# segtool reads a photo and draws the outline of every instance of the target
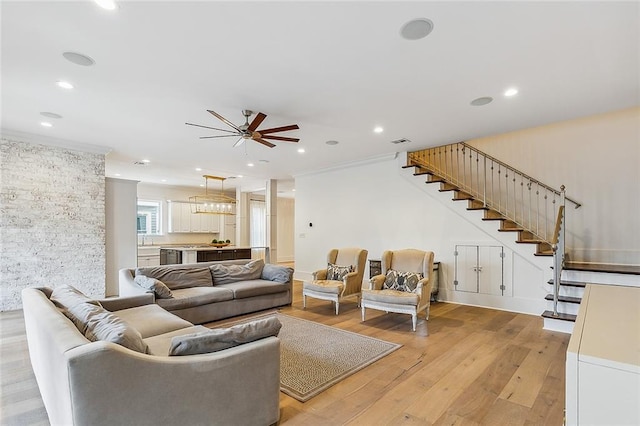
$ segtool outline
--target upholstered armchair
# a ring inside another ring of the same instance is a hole
[[[365,312],[366,308],[381,310],[388,312],[410,314],[412,318],[412,330],[416,331],[417,315],[420,311],[426,310],[425,319],[429,318],[430,298],[433,281],[433,264],[434,256],[433,252],[413,249],[404,249],[393,251],[385,251],[382,255],[381,264],[382,274],[371,277],[368,286],[363,284],[361,305],[362,315],[362,321],[365,322]]]
[[[360,248],[343,248],[339,249],[331,249],[327,256],[327,268],[315,271],[311,282],[303,282],[303,307],[306,307],[306,296],[334,302],[336,315],[339,313],[339,304],[342,299],[355,296],[357,302],[361,293],[364,272],[368,251]]]

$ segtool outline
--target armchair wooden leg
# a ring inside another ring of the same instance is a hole
[[[412,313],[412,331],[416,332],[417,318],[417,313]]]
[[[361,314],[362,322],[365,322],[365,309],[366,309],[364,305],[361,305]]]
[[[336,315],[338,315],[339,311],[339,303],[337,300],[335,303],[335,307]]]
[[[306,309],[306,296],[303,292],[303,309]]]

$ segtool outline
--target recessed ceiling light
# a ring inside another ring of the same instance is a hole
[[[46,127],[53,127],[52,123],[48,122],[40,122],[41,126]]]
[[[248,165],[246,166],[250,167],[254,167],[254,163],[250,163],[252,162],[246,164]]]
[[[305,153],[305,149],[303,148],[298,148],[297,152],[300,153]]]
[[[516,95],[518,93],[518,89],[514,88],[509,88],[504,92],[504,96],[509,97]]]
[[[161,182],[165,182],[168,180],[166,179],[161,179]]]
[[[482,106],[491,103],[493,100],[493,98],[491,97],[479,97],[470,102],[471,105],[474,106]]]
[[[338,144],[339,144],[339,142],[335,140],[329,140],[325,142],[327,145],[334,146]]]
[[[115,173],[114,176],[119,177],[122,175],[119,173]]]
[[[50,118],[59,119],[63,118],[62,117],[62,116],[58,114],[50,112],[41,112],[40,115]]]
[[[198,172],[202,171],[202,168],[198,167],[194,169],[196,170],[194,171],[198,171]]]
[[[146,159],[141,160],[142,163],[150,163],[150,160]]]
[[[77,65],[86,66],[91,66],[95,64],[95,62],[93,59],[86,55],[74,52],[64,52],[63,57],[69,61]]]
[[[424,18],[418,18],[420,19],[415,19],[408,22],[403,25],[400,31],[402,37],[408,40],[416,40],[424,38],[432,32],[433,28],[433,23],[431,20]]]
[[[378,126],[373,129],[373,131],[376,133],[381,133],[385,130],[382,127]]]
[[[237,178],[243,178],[243,175],[237,175]]]
[[[73,89],[74,87],[71,83],[64,81],[57,81],[56,84],[60,87],[66,89]]]
[[[204,187],[206,185],[202,184],[199,184],[200,187]]]
[[[292,188],[292,192],[295,192],[296,191],[295,187],[293,190]]]
[[[97,4],[104,9],[109,10],[114,10],[117,8],[117,4],[112,0],[94,0],[96,4]]]

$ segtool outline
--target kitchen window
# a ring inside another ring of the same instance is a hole
[[[137,205],[137,235],[161,235],[162,231],[161,226],[161,202],[153,200],[138,200]]]

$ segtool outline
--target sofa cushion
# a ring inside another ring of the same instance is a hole
[[[77,319],[76,324],[83,323],[83,328],[79,330],[84,334],[86,338],[92,341],[106,341],[115,343],[123,346],[135,351],[143,353],[147,352],[147,344],[143,341],[140,333],[128,323],[100,306],[86,302],[80,303],[68,308],[68,313]]]
[[[125,321],[140,332],[142,338],[146,338],[184,328],[194,326],[191,323],[169,312],[155,304],[151,304],[112,312],[113,314]],[[160,299],[163,300],[171,300],[169,299]]]
[[[262,273],[261,278],[267,280],[283,283],[291,281],[294,270],[292,268],[279,265],[269,264],[265,264]]]
[[[326,293],[335,294],[340,294],[344,286],[343,281],[327,280],[315,280],[311,282],[303,282],[303,288],[309,290]]]
[[[232,290],[216,287],[195,287],[191,288],[178,289],[173,291],[173,298],[169,299],[159,299],[155,302],[163,308],[169,310],[173,310],[189,308],[228,300],[232,300],[234,297]]]
[[[362,289],[362,300],[395,304],[413,306],[417,306],[419,300],[419,296],[412,292],[408,292],[388,289],[380,290],[376,290]]]
[[[170,290],[192,287],[211,287],[213,283],[210,271],[208,267],[200,267],[176,265],[169,265],[167,266],[161,266],[137,268],[134,276],[143,275],[162,281]]]
[[[98,306],[100,306],[99,302],[86,296],[80,291],[70,285],[63,285],[53,289],[50,299],[58,308],[67,309],[81,303],[89,303]]]
[[[147,290],[150,290],[154,292],[156,297],[160,299],[165,299],[174,297],[171,291],[162,281],[157,279],[143,275],[138,275],[134,277],[134,282],[141,287]]]
[[[235,282],[260,278],[264,265],[264,261],[261,259],[257,259],[249,262],[243,265],[233,265],[215,264],[210,266],[211,275],[213,278],[213,284],[217,286],[217,285],[233,283]]]
[[[345,275],[355,270],[353,265],[343,266],[338,265],[329,263],[327,269],[327,280],[342,281]]]
[[[144,341],[148,346],[148,353],[152,355],[163,356],[168,356],[170,346],[173,337],[178,336],[205,332],[211,330],[201,325],[191,327],[177,330],[144,339]]]
[[[239,299],[262,295],[279,293],[287,290],[289,288],[283,283],[260,279],[255,279],[216,286],[216,288],[222,288],[230,290],[233,294],[233,298]]]
[[[218,351],[271,336],[277,336],[282,325],[275,315],[270,317],[253,321],[228,328],[210,330],[206,332],[173,337],[169,351],[169,356],[193,355],[209,353]]]
[[[383,285],[383,289],[389,289],[401,291],[406,291],[410,292],[415,290],[419,281],[423,278],[422,274],[414,272],[402,272],[391,269],[389,269],[386,274],[385,281]]]

